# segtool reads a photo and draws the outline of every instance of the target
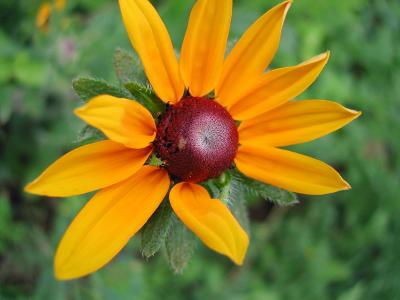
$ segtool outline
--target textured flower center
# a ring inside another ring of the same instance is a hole
[[[169,107],[165,113],[161,116],[157,130],[157,136],[154,144],[157,155],[163,160],[169,173],[180,180],[192,182],[200,182],[219,175],[230,166],[236,154],[238,146],[238,133],[234,121],[228,112],[218,103],[208,99],[202,98],[186,97],[177,104]]]

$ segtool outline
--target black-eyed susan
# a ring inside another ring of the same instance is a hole
[[[224,203],[217,199],[212,199],[200,182],[216,177],[233,165],[249,177],[292,191],[307,194],[325,194],[347,189],[349,185],[333,168],[318,160],[278,148],[313,140],[340,128],[357,117],[359,113],[332,102],[323,100],[290,101],[314,82],[329,58],[328,52],[295,66],[265,72],[278,48],[283,22],[292,1],[287,1],[273,8],[261,17],[249,28],[224,60],[232,11],[232,0],[198,0],[192,11],[178,62],[167,30],[153,6],[146,0],[119,0],[121,12],[130,39],[144,66],[148,79],[159,98],[169,105],[156,122],[150,113],[138,102],[106,95],[97,96],[75,112],[78,116],[92,126],[101,130],[108,139],[77,148],[58,160],[26,188],[31,193],[50,196],[69,196],[100,190],[84,207],[69,227],[58,248],[55,259],[55,274],[60,279],[71,279],[91,273],[108,263],[144,225],[167,195],[176,216],[210,248],[228,257],[237,264],[242,264],[248,247],[249,238]],[[145,165],[152,153],[164,163],[160,166]]]

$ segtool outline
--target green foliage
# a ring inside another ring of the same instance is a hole
[[[168,199],[165,199],[157,210],[150,219],[141,230],[141,251],[144,256],[148,258],[155,255],[160,249],[164,242],[169,230],[171,224],[172,216],[172,210]]]
[[[73,87],[78,96],[84,101],[87,101],[96,96],[102,95],[104,94],[122,98],[126,98],[130,96],[126,91],[118,87],[113,86],[109,84],[104,80],[85,77],[81,77],[73,81]]]
[[[237,193],[248,200],[246,201],[253,202],[261,199],[268,200],[278,205],[284,206],[297,204],[298,202],[297,196],[293,193],[279,188],[274,186],[269,185],[245,176],[238,171],[234,171],[232,176],[233,176],[232,184],[233,186],[233,193]]]
[[[194,251],[196,244],[195,238],[191,232],[186,228],[181,221],[177,219],[174,214],[173,217],[172,223],[165,242],[166,251],[167,255],[167,259],[170,266],[175,273],[182,273],[186,267]]]
[[[98,141],[106,139],[105,135],[99,130],[89,125],[85,125],[79,132],[76,140],[74,144],[75,147],[83,146],[84,145]]]
[[[114,58],[114,66],[116,75],[119,81],[130,93],[134,99],[140,103],[150,111],[154,117],[156,117],[165,110],[165,105],[156,95],[150,86],[144,73],[143,68],[136,56],[122,49],[117,49]]]
[[[122,49],[118,48],[115,53],[114,58],[114,66],[117,78],[122,85],[132,82],[137,82],[145,85],[148,83],[147,78],[144,72],[142,65],[136,56],[132,53],[130,53]]]
[[[149,87],[136,82],[130,82],[125,84],[125,88],[130,92],[134,99],[140,103],[150,111],[154,117],[156,117],[165,110],[165,105],[155,94],[153,90]]]

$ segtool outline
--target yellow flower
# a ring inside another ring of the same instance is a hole
[[[55,0],[55,6],[58,11],[63,11],[65,7],[66,3],[66,0]]]
[[[52,6],[49,2],[44,2],[39,8],[36,18],[36,25],[40,30],[44,31],[44,32],[48,30],[48,25],[52,12],[53,7]],[[55,1],[54,5],[57,11],[63,11],[65,7],[66,3],[66,0],[55,0]]]
[[[89,124],[101,130],[109,139],[80,147],[68,153],[54,163],[25,189],[34,194],[65,197],[100,190],[84,207],[69,227],[58,248],[55,258],[55,272],[58,279],[72,279],[94,272],[109,262],[144,225],[169,192],[169,201],[175,213],[209,248],[228,257],[237,264],[242,265],[248,245],[248,236],[225,205],[217,199],[211,199],[207,191],[198,182],[217,176],[234,163],[239,170],[250,177],[294,192],[319,195],[351,188],[333,168],[318,160],[279,148],[313,140],[341,128],[361,114],[328,100],[313,100],[291,101],[314,82],[329,58],[329,52],[319,55],[298,65],[265,72],[278,48],[283,23],[292,1],[287,1],[273,8],[261,17],[249,28],[224,61],[232,10],[232,0],[197,0],[192,11],[178,62],[171,40],[165,26],[154,8],[148,0],[119,0],[123,20],[130,39],[144,66],[148,79],[160,99],[170,105],[156,123],[149,112],[135,101],[104,95],[96,97],[77,110],[76,114]],[[145,165],[152,152],[165,162],[162,167]],[[216,98],[208,97],[213,90]],[[241,121],[238,129],[234,121]]]
[[[48,26],[49,19],[51,14],[52,7],[51,7],[50,3],[46,2],[47,3],[43,3],[39,8],[36,18],[36,25],[40,30],[45,31],[47,30]]]

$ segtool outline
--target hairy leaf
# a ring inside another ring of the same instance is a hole
[[[240,182],[234,177],[233,178],[230,184],[229,195],[230,202],[229,202],[232,213],[234,214],[240,224],[249,235],[250,233],[250,222],[248,213],[247,209],[246,196]]]
[[[137,56],[132,53],[119,48],[117,48],[115,52],[114,59],[114,64],[116,75],[121,84],[123,85],[130,82],[139,82],[145,84],[148,82],[142,66]]]
[[[73,88],[77,94],[83,101],[87,101],[96,96],[100,95],[105,94],[117,97],[125,98],[129,98],[129,93],[123,89],[109,84],[105,81],[101,79],[98,79],[86,77],[81,77],[73,81]]]
[[[157,253],[161,247],[164,242],[169,230],[171,224],[172,214],[172,209],[167,198],[160,206],[150,219],[142,229],[141,232],[141,248],[142,254],[146,257],[150,257]]]
[[[192,255],[196,244],[196,240],[193,235],[178,218],[174,215],[172,222],[171,227],[167,236],[165,243],[167,255],[167,259],[170,266],[175,273],[181,273],[186,266]]]
[[[165,110],[165,104],[157,97],[152,89],[148,86],[135,82],[130,82],[125,84],[125,88],[130,92],[134,99],[140,103],[150,111],[154,117],[156,117]]]
[[[284,206],[297,204],[298,202],[297,196],[293,193],[279,188],[274,186],[263,183],[245,176],[241,172],[235,171],[232,175],[237,182],[240,188],[247,199],[254,199],[254,200],[262,198],[270,201],[276,204]]]

